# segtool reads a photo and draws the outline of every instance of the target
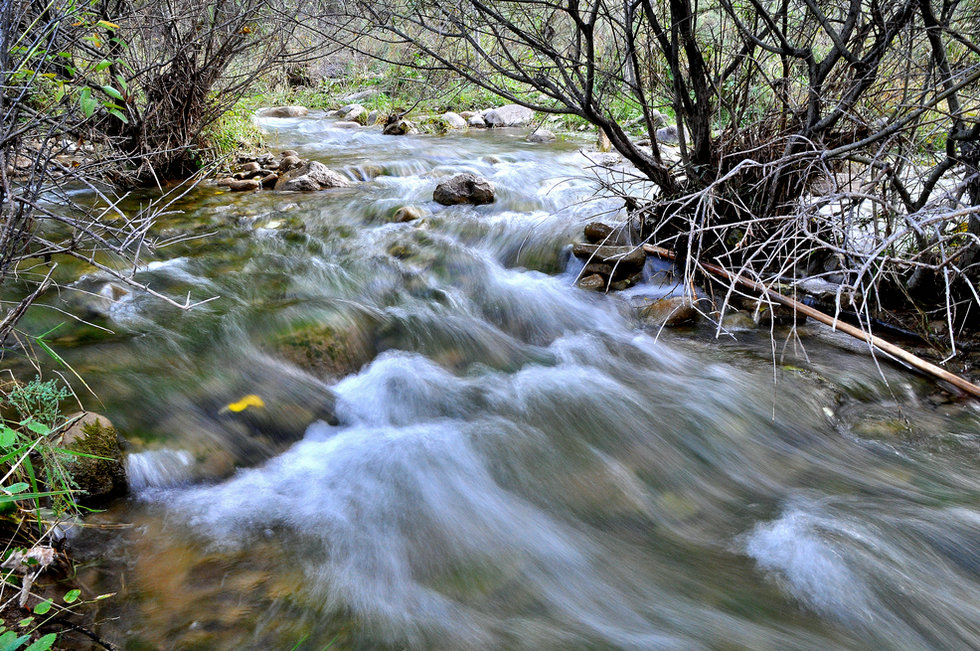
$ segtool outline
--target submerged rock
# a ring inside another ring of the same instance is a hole
[[[660,299],[642,308],[639,315],[642,320],[653,325],[660,326],[673,327],[693,323],[700,315],[689,297],[677,296]]]
[[[538,129],[529,135],[527,139],[529,142],[536,143],[548,143],[553,142],[557,139],[554,133],[546,129]]]
[[[297,327],[291,331],[278,337],[276,347],[287,360],[319,376],[336,379],[357,371],[374,357],[375,351],[361,324],[339,324],[320,323]]]
[[[62,435],[60,445],[67,450],[91,456],[81,456],[71,455],[65,461],[65,466],[80,490],[85,492],[84,498],[103,498],[125,492],[127,483],[122,450],[117,432],[107,417],[91,412],[81,412],[68,417],[76,420]]]
[[[443,205],[471,204],[480,205],[492,203],[495,199],[495,187],[487,180],[468,173],[462,173],[440,182],[433,193],[433,199]]]
[[[391,222],[400,223],[417,220],[423,217],[424,213],[421,209],[415,206],[405,206],[400,208],[391,216]]]
[[[289,106],[272,107],[261,109],[258,113],[259,117],[272,118],[287,118],[302,117],[308,115],[309,109],[303,106],[293,105]]]

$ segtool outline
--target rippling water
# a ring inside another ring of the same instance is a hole
[[[97,560],[79,574],[83,586],[120,595],[104,604],[102,634],[127,648],[573,649],[578,648],[924,649],[980,647],[980,417],[975,405],[938,402],[929,385],[814,324],[789,332],[750,331],[715,340],[710,324],[680,334],[643,329],[627,301],[574,289],[566,247],[595,216],[616,219],[618,204],[596,199],[586,160],[571,143],[546,146],[524,143],[520,132],[386,138],[374,130],[340,130],[316,117],[263,122],[278,147],[295,149],[361,181],[351,189],[304,195],[265,193],[243,196],[202,188],[160,227],[169,233],[217,233],[163,249],[139,276],[159,290],[219,299],[185,315],[137,294],[114,303],[104,323],[114,334],[69,324],[57,343],[104,400],[106,413],[129,438],[133,496],[91,520],[118,527],[83,532],[76,545]],[[499,190],[495,205],[444,208],[430,201],[437,178],[463,170],[489,177]],[[392,225],[386,218],[403,205],[419,205],[428,215],[419,222]],[[266,405],[231,414],[223,406],[252,393]],[[54,317],[34,314],[38,328]],[[672,288],[647,287],[655,297]]]

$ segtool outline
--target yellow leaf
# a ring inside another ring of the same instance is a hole
[[[265,406],[264,401],[257,395],[253,394],[249,394],[237,401],[226,405],[225,409],[234,412],[239,412],[243,411],[249,407],[261,408]]]
[[[96,25],[109,29],[119,29],[120,27],[119,25],[105,20],[100,20]]]

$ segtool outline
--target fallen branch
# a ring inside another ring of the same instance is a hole
[[[712,275],[740,284],[766,296],[773,301],[791,308],[797,312],[856,338],[918,370],[951,384],[962,391],[976,398],[980,398],[980,387],[899,347],[838,319],[784,295],[758,282],[740,275],[732,273],[719,266],[700,261],[699,266]],[[647,253],[671,260],[675,260],[675,253],[667,249],[644,243],[643,248]]]

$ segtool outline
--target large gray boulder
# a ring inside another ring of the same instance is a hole
[[[491,127],[514,127],[523,126],[533,121],[534,117],[534,112],[529,108],[514,104],[510,104],[494,109],[488,111],[482,116],[487,125]]]
[[[311,161],[292,170],[280,177],[275,186],[275,190],[306,191],[314,191],[323,189],[348,187],[353,185],[348,179],[317,161]]]
[[[272,107],[261,109],[258,113],[259,117],[272,118],[289,118],[302,117],[308,115],[309,109],[303,106],[295,106],[288,106]]]
[[[443,205],[471,204],[476,205],[488,204],[493,202],[495,197],[495,187],[487,180],[468,173],[462,173],[440,182],[433,193],[433,199]]]

